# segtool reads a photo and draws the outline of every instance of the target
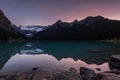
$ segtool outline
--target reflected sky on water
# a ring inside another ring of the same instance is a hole
[[[103,72],[104,71],[109,70],[108,64],[106,58],[108,58],[113,53],[108,54],[103,51],[110,50],[119,49],[119,44],[116,44],[104,42],[98,42],[94,41],[84,42],[75,42],[71,41],[69,42],[61,41],[57,41],[53,42],[47,41],[41,42],[35,41],[33,42],[11,42],[13,43],[5,42],[0,42],[0,52],[1,50],[0,57],[0,64],[1,70],[0,72],[28,72],[32,71],[32,68],[37,67],[39,67],[40,70],[67,70],[71,67],[75,67],[78,71],[80,67],[86,67],[91,68],[95,70],[97,68],[101,68]],[[97,54],[95,51],[99,51],[98,52]],[[103,53],[104,52],[104,55]]]

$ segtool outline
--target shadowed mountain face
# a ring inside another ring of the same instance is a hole
[[[88,17],[83,20],[79,21],[75,20],[74,22],[70,23],[60,21],[60,20],[58,21],[54,24],[48,27],[47,29],[40,32],[36,34],[33,38],[34,39],[41,39],[45,40],[43,39],[54,40],[99,40],[104,39],[119,38],[120,36],[120,21],[114,20],[110,20],[106,18],[99,16],[95,16],[97,17]]]
[[[0,28],[4,29],[8,31],[12,31],[13,29],[11,27],[11,23],[8,19],[7,17],[6,19],[6,17],[2,11],[0,9]]]
[[[16,39],[20,39],[21,36],[17,33],[15,32],[11,24],[11,23],[1,10],[0,11],[0,40],[9,40],[13,39],[11,40]]]

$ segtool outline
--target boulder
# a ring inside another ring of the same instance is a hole
[[[109,66],[111,70],[120,70],[120,55],[112,55],[110,58],[109,62]]]
[[[80,75],[81,75],[83,80],[98,80],[98,77],[97,79],[96,74],[94,70],[87,68],[83,67],[80,67]]]
[[[105,71],[105,73],[113,73],[117,75],[120,75],[120,71],[114,70],[110,71]]]
[[[113,73],[104,73],[106,72],[97,74],[97,76],[99,79],[100,80],[120,80],[120,77],[117,75]]]

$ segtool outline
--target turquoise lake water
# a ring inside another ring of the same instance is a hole
[[[104,71],[109,70],[108,61],[107,63],[109,56],[110,56],[114,54],[119,54],[120,44],[116,43],[105,42],[93,41],[24,41],[19,42],[0,42],[0,72],[28,72],[32,70],[32,68],[37,67],[42,70],[67,70],[71,67],[73,67],[79,70],[80,67],[86,67],[91,68],[95,70],[97,68],[101,68],[103,72]],[[114,52],[117,50],[119,52]]]

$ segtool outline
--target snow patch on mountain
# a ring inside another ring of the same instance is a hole
[[[21,26],[20,28],[21,30],[34,31],[38,32],[46,29],[42,28],[44,27],[34,26]]]

